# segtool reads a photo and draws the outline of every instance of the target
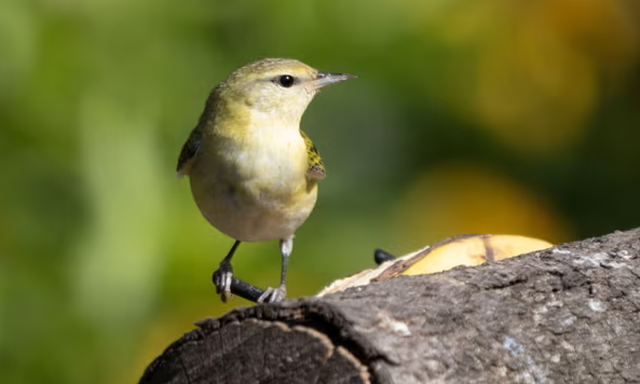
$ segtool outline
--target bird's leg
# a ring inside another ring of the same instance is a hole
[[[220,262],[219,267],[213,274],[212,278],[215,286],[216,286],[216,292],[220,295],[223,302],[227,302],[227,299],[231,297],[231,286],[233,274],[233,270],[231,264],[231,260],[240,242],[239,240],[236,240],[231,249],[225,258]]]
[[[258,298],[258,302],[265,303],[271,303],[280,301],[284,299],[286,295],[286,288],[285,284],[288,260],[293,248],[293,241],[294,237],[292,234],[290,237],[280,240],[280,250],[282,259],[281,276],[279,287],[275,288],[270,287],[266,289],[264,293]]]

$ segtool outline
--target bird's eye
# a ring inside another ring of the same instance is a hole
[[[293,76],[289,75],[282,75],[277,78],[276,81],[279,84],[283,87],[287,88],[291,87],[295,83],[295,79]]]

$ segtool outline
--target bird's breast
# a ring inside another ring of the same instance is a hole
[[[317,189],[315,183],[306,179],[306,146],[297,129],[293,135],[286,131],[276,135],[258,135],[242,140],[231,138],[219,137],[208,150],[198,154],[198,158],[191,176],[192,191],[202,213],[215,227],[232,237],[246,241],[253,241],[282,238],[293,234],[309,215],[316,201]]]
[[[229,166],[237,179],[241,180],[249,190],[259,195],[271,195],[274,199],[281,195],[285,198],[306,183],[306,150],[303,139],[298,133],[297,137],[293,135],[283,135],[279,137],[272,135],[266,135],[259,137],[253,142],[245,142],[238,145],[232,145],[222,150],[223,166]]]

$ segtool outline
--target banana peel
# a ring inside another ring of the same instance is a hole
[[[347,288],[361,286],[378,281],[382,281],[402,275],[416,275],[440,272],[459,266],[474,266],[489,262],[496,261],[552,247],[551,243],[535,238],[517,235],[472,234],[474,235],[461,235],[448,238],[410,254],[396,258],[381,250],[376,250],[375,259],[379,266],[374,269],[367,269],[357,274],[343,279],[337,280],[320,292],[317,296],[321,296],[341,291]]]

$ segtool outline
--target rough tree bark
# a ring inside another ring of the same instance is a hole
[[[199,328],[188,333],[174,343],[148,367],[140,382],[144,384],[213,383],[370,383],[374,384],[455,383],[640,383],[640,229],[558,246],[547,250],[475,267],[461,267],[439,274],[396,278],[320,298],[306,298],[236,310],[218,319],[208,319],[198,324]]]

